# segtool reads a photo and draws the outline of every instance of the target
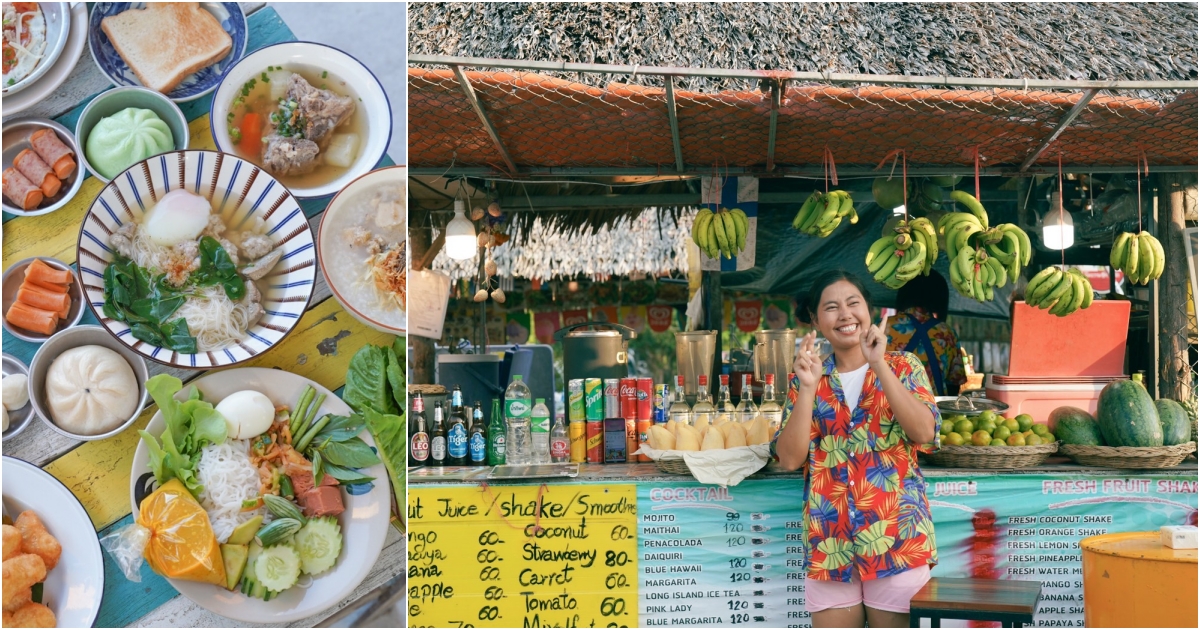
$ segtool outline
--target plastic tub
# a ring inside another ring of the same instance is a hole
[[[1197,549],[1172,549],[1161,545],[1159,531],[1108,534],[1086,538],[1081,541],[1084,597],[1084,619],[1086,627],[1170,627],[1197,628]]]

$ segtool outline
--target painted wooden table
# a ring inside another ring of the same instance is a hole
[[[82,502],[100,536],[132,522],[129,494],[132,461],[139,434],[157,409],[152,403],[129,429],[110,439],[84,443],[61,436],[36,418],[20,435],[2,444],[4,454],[34,463],[64,482]],[[364,344],[391,344],[393,337],[366,327],[346,313],[335,300],[318,269],[311,306],[292,333],[276,346],[244,366],[279,368],[304,376],[340,394],[351,356]],[[140,583],[128,582],[104,552],[106,589],[96,627],[226,627],[244,625],[207,611],[178,594],[166,580],[154,575]],[[3,216],[3,267],[30,256],[49,256],[73,265],[76,259],[76,244],[82,219],[104,183],[90,176],[70,204],[54,213],[36,217]],[[381,604],[403,590],[405,566],[404,537],[391,527],[382,554],[363,583],[348,597],[322,613],[294,623],[297,628],[344,623],[369,617]],[[67,81],[51,96],[16,117],[52,117],[72,130],[84,106],[97,94],[112,86],[85,50]],[[261,3],[245,3],[249,29],[247,53],[262,46],[296,39],[275,11]],[[211,96],[179,105],[190,122],[191,149],[216,149],[207,120]],[[29,364],[38,347],[3,332],[3,350]],[[315,235],[328,199],[301,202]],[[205,372],[175,369],[147,361],[151,375],[170,372],[187,383]],[[84,315],[81,325],[99,325],[90,311]]]

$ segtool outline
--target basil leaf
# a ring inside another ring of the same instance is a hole
[[[322,447],[319,451],[327,461],[336,465],[352,468],[366,468],[380,463],[378,456],[361,438],[354,438],[343,442],[330,442]]]
[[[365,428],[365,420],[356,414],[352,417],[330,415],[330,422],[313,438],[313,443],[321,444],[328,440],[334,442],[343,442],[359,435]]]
[[[312,459],[314,482],[314,487],[320,487],[325,472],[323,468],[323,459],[320,451],[314,451]]]
[[[324,463],[323,468],[324,472],[338,481],[343,485],[350,485],[364,483],[373,481],[374,477],[366,475],[360,472],[347,468],[328,463]]]

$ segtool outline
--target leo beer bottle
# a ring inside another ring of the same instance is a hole
[[[420,392],[414,393],[412,416],[409,423],[409,466],[417,467],[427,465],[430,453],[430,440],[424,408],[424,399]]]

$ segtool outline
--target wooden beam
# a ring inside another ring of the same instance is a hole
[[[1160,304],[1158,345],[1160,357],[1157,367],[1160,397],[1183,401],[1196,399],[1195,375],[1191,370],[1188,352],[1188,315],[1187,311],[1189,275],[1186,263],[1184,222],[1185,198],[1189,191],[1194,195],[1197,183],[1196,175],[1162,174],[1157,176],[1159,208],[1157,237],[1162,245],[1167,263],[1159,280],[1155,282],[1160,290]]]
[[[461,88],[494,144],[496,149],[503,159],[511,174],[516,175],[518,170],[514,162],[500,138],[496,129],[487,114],[482,104],[460,65],[452,66]]]
[[[669,119],[671,130],[674,154],[676,165],[676,170],[681,173],[684,169],[684,164],[681,147],[679,127],[677,115],[677,106],[674,94],[674,88],[673,86],[674,78],[669,76],[664,78]]]
[[[766,171],[772,171],[776,168],[774,159],[776,147],[777,128],[778,116],[783,88],[783,81],[771,81],[771,104],[769,130],[766,166]]]
[[[1086,107],[1092,98],[1098,93],[1099,89],[1093,88],[1085,91],[1080,99],[1062,118],[1052,133],[1023,161],[1017,171],[1024,173],[1050,145]]]

